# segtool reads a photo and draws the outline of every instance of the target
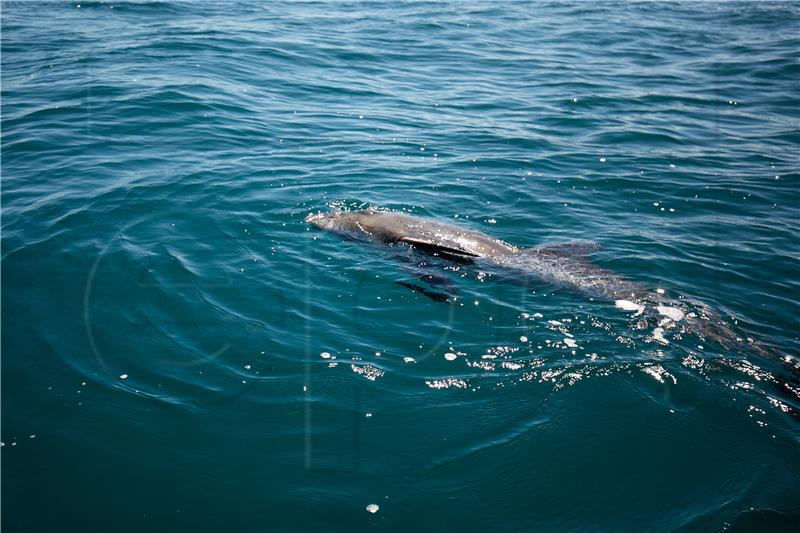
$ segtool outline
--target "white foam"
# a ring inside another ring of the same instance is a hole
[[[361,375],[370,381],[374,381],[378,378],[384,375],[384,371],[378,368],[371,365],[359,366],[352,364],[351,367],[352,371],[356,373]]]
[[[444,358],[449,361],[453,361],[453,360],[457,359],[457,354],[450,352],[444,354]]]
[[[573,348],[577,347],[577,343],[574,339],[567,337],[565,337],[563,341],[568,347]]]
[[[658,305],[656,309],[661,315],[665,316],[674,321],[677,322],[683,319],[685,315],[684,312],[679,309],[674,307],[662,306]]]
[[[664,328],[658,327],[654,329],[653,334],[653,339],[660,343],[665,345],[669,344],[669,341],[663,336],[664,332]]]
[[[366,506],[366,510],[370,513],[377,513],[379,509],[379,505],[375,504],[370,504]]]
[[[440,380],[426,380],[426,385],[434,389],[440,389],[453,387],[458,388],[467,388],[467,383],[461,379],[451,378]]]
[[[635,316],[637,316],[643,312],[645,308],[643,305],[627,300],[615,300],[615,306],[625,311],[635,311]]]
[[[406,363],[414,363],[417,361],[412,357],[404,357],[403,360]]]
[[[665,383],[667,379],[672,380],[673,384],[677,384],[677,381],[675,377],[660,365],[649,365],[642,368],[642,371],[648,374],[655,379],[661,383]]]

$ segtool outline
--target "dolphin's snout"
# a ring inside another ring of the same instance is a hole
[[[323,213],[319,212],[315,213],[311,213],[305,218],[305,222],[308,223],[314,223],[320,221],[323,217]]]
[[[305,222],[314,226],[320,229],[327,230],[331,230],[334,224],[335,217],[332,213],[328,212],[318,212],[314,213],[310,213],[305,219]]]

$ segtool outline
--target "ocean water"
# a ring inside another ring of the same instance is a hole
[[[800,8],[797,3],[411,2],[2,2],[2,526],[4,531],[242,531],[797,531],[800,524],[800,388],[797,377],[800,279]],[[592,260],[632,281],[707,304],[742,338],[749,337],[775,357],[669,329],[661,342],[655,328],[613,304],[545,284],[487,276],[467,266],[440,270],[459,290],[456,302],[436,302],[397,283],[414,281],[384,248],[340,240],[303,223],[311,211],[371,207],[399,210],[465,226],[521,246],[588,240],[604,246]]]

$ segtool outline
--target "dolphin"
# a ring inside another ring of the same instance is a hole
[[[718,344],[726,349],[755,353],[767,359],[777,360],[787,373],[786,378],[793,386],[790,391],[800,390],[800,364],[750,338],[742,339],[721,316],[703,302],[682,296],[677,300],[666,297],[663,290],[652,291],[644,284],[628,280],[591,262],[589,256],[602,248],[595,242],[572,242],[528,248],[522,248],[479,232],[436,220],[388,210],[368,209],[357,211],[334,210],[309,214],[304,221],[320,229],[338,234],[347,239],[377,243],[397,248],[405,247],[452,262],[479,265],[481,269],[509,271],[535,277],[554,285],[567,287],[594,298],[613,301],[617,307],[637,317],[636,330],[654,326],[650,341],[668,345],[670,341],[663,335],[670,330],[676,330],[675,340],[683,333],[693,334]],[[417,277],[430,285],[442,287],[452,295],[454,290],[448,279],[417,271]],[[450,296],[413,284],[397,283],[441,302],[450,301]],[[408,262],[408,256],[396,253],[397,258]],[[800,420],[800,411],[793,411],[792,415]],[[424,261],[416,263],[417,267],[427,266]],[[785,396],[787,391],[779,387],[779,392]]]
[[[335,210],[308,214],[304,221],[320,229],[338,234],[347,239],[377,243],[394,247],[405,246],[448,261],[465,264],[477,264],[483,269],[517,273],[534,277],[552,285],[569,288],[595,299],[613,301],[617,307],[638,317],[655,325],[652,337],[663,344],[670,342],[662,335],[680,324],[680,332],[694,333],[729,349],[746,348],[775,360],[777,355],[748,338],[746,344],[717,313],[704,303],[681,296],[679,300],[667,298],[662,291],[652,291],[644,284],[626,279],[611,271],[591,262],[589,256],[603,248],[595,242],[572,242],[526,248],[519,247],[482,233],[437,220],[399,212],[372,208],[358,211]],[[453,295],[453,287],[447,279],[426,273],[416,276],[428,284],[442,287]],[[397,282],[438,301],[449,301],[450,297],[413,284]]]
[[[371,209],[358,211],[335,211],[312,213],[304,220],[318,228],[352,239],[391,245],[406,245],[425,253],[458,263],[477,263],[485,267],[493,267],[532,275],[546,282],[575,289],[591,296],[625,301],[642,299],[647,292],[645,285],[626,280],[588,260],[589,255],[601,249],[599,244],[591,242],[574,242],[529,248],[521,248],[479,232],[436,220],[414,216],[399,212]]]

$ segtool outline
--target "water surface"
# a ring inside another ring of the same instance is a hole
[[[400,3],[2,2],[2,524],[5,531],[794,531],[800,520],[800,389],[788,370],[798,353],[800,155],[800,10],[796,3]],[[744,338],[751,337],[789,361],[772,360],[687,335],[664,344],[615,305],[547,286],[445,271],[459,288],[459,302],[444,305],[395,283],[409,277],[387,253],[313,230],[302,221],[312,210],[369,206],[403,210],[485,232],[521,247],[583,239],[604,245],[595,262],[671,296],[687,295],[711,306]]]

